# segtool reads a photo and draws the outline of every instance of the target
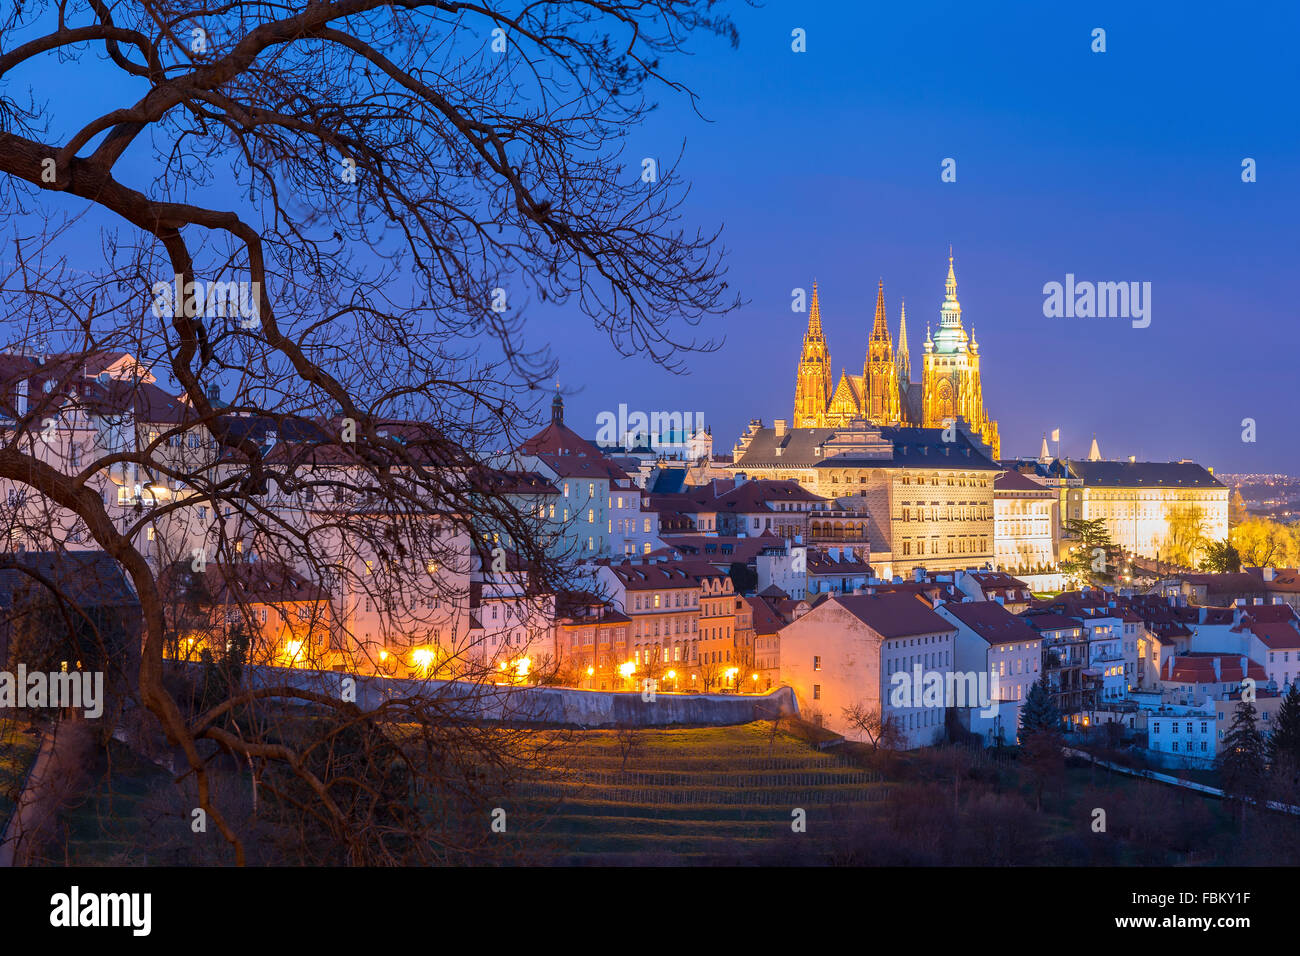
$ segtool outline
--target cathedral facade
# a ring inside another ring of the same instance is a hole
[[[882,281],[879,285],[874,319],[861,376],[844,370],[832,389],[832,363],[821,320],[818,290],[814,283],[808,326],[796,377],[793,428],[844,428],[855,422],[943,429],[959,419],[990,448],[995,461],[1001,456],[997,422],[987,418],[983,403],[978,342],[963,327],[951,252],[939,327],[933,338],[927,325],[920,383],[913,382],[907,342],[905,305],[901,310],[898,347],[895,351],[886,318]]]

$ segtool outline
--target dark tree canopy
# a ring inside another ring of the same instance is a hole
[[[27,0],[0,13],[0,371],[0,479],[10,491],[4,518],[11,546],[101,549],[122,567],[139,597],[144,631],[137,700],[184,758],[200,803],[241,862],[245,844],[209,786],[214,749],[274,788],[281,806],[311,804],[308,859],[409,862],[431,846],[428,818],[411,816],[436,787],[466,796],[521,756],[517,739],[458,725],[428,700],[394,701],[369,714],[334,696],[285,685],[233,692],[224,702],[177,693],[166,663],[190,642],[206,643],[209,660],[268,662],[285,647],[382,671],[391,641],[468,680],[491,680],[457,617],[475,575],[501,571],[528,601],[554,592],[555,543],[531,505],[495,482],[528,425],[556,365],[550,348],[527,337],[529,308],[562,309],[571,328],[605,336],[617,352],[678,369],[689,349],[714,347],[694,327],[732,307],[715,227],[700,231],[680,219],[686,184],[674,165],[624,155],[625,140],[663,96],[692,96],[669,73],[672,59],[694,33],[737,39],[712,0],[462,3],[449,0],[68,0]],[[294,616],[329,612],[318,633],[259,648],[265,635],[297,624],[258,617],[286,589],[315,595],[296,602]],[[93,97],[46,95],[40,76],[73,69],[118,102],[96,115]],[[337,779],[383,765],[376,793],[338,792]],[[186,588],[221,597],[220,613],[199,621]],[[280,725],[288,699],[320,714],[320,724]],[[335,742],[345,736],[364,751],[343,759]],[[378,625],[357,623],[380,607]]]

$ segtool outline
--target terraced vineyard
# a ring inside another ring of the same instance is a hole
[[[783,732],[771,736],[769,723],[755,723],[736,727],[636,731],[625,760],[629,738],[612,731],[576,732],[562,752],[564,765],[552,763],[545,775],[518,790],[513,801],[525,862],[597,864],[640,862],[674,864],[721,862],[762,851],[792,837],[793,810],[805,810],[807,831],[802,840],[832,839],[842,821],[863,818],[888,791],[874,774],[848,764]]]

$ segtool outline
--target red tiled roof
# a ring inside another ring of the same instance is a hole
[[[1265,644],[1269,649],[1287,649],[1300,647],[1300,630],[1291,624],[1279,623],[1255,623],[1249,626],[1249,630]]]
[[[629,560],[608,566],[628,590],[639,590],[697,588],[704,579],[715,579],[728,576],[707,563],[698,561],[658,562],[647,564],[633,564]]]
[[[258,560],[253,562],[232,564],[209,562],[201,573],[191,570],[189,561],[181,561],[167,568],[160,574],[159,587],[166,592],[181,594],[191,593],[201,579],[210,604],[223,604],[241,602],[266,604],[329,601],[329,593],[306,577],[277,561]]]
[[[995,645],[1037,641],[1041,640],[1041,635],[1017,616],[1012,614],[1001,604],[991,601],[980,602],[946,603],[940,606],[991,645]]]
[[[1300,570],[1293,568],[1273,568],[1274,577],[1273,581],[1263,581],[1263,568],[1250,567],[1242,570],[1257,580],[1257,584],[1262,584],[1264,591],[1288,593],[1300,592]]]
[[[937,614],[924,602],[913,595],[901,593],[889,593],[872,595],[832,595],[830,600],[839,605],[886,639],[950,632],[954,630],[953,625]]]
[[[1054,613],[1021,614],[1020,616],[1029,627],[1038,631],[1076,629],[1082,629],[1082,622],[1078,619]]]
[[[995,493],[999,491],[1027,491],[1046,492],[1050,493],[1054,490],[1036,482],[1017,471],[1011,470],[998,475],[994,480],[994,487]]]
[[[1161,679],[1175,683],[1240,683],[1247,675],[1261,684],[1268,680],[1265,669],[1257,662],[1247,659],[1247,667],[1244,674],[1241,665],[1242,657],[1238,655],[1203,653],[1196,652],[1170,658],[1171,663],[1161,669]],[[1219,660],[1219,674],[1215,674],[1215,659]]]
[[[562,423],[553,421],[538,433],[521,444],[518,450],[522,453],[536,456],[562,477],[599,477],[626,483],[631,483],[630,477],[612,461],[593,443],[582,437]]]
[[[753,629],[757,635],[769,635],[778,633],[785,623],[769,605],[759,597],[749,596],[743,598],[750,606],[752,610]]]

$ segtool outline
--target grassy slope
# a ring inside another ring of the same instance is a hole
[[[782,732],[772,736],[766,723],[733,727],[638,731],[626,764],[615,731],[590,731],[575,735],[565,755],[567,765],[552,767],[545,778],[521,789],[516,802],[530,858],[536,862],[617,862],[620,854],[651,854],[682,863],[746,852],[791,833],[792,810],[805,810],[810,834],[831,829],[821,825],[860,811],[883,797],[884,787],[863,770],[848,765]]]
[[[13,720],[0,721],[0,833],[5,828],[14,810],[19,788],[36,756],[41,738],[37,735],[25,733]]]

